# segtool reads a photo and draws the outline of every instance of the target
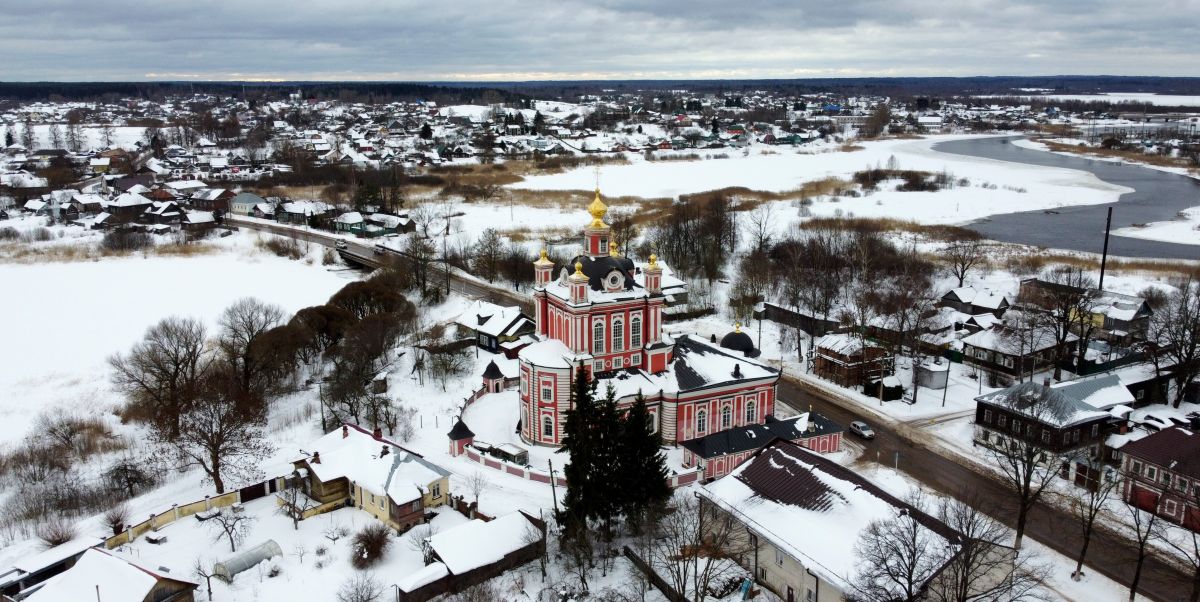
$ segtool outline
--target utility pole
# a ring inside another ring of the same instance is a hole
[[[552,462],[549,458],[547,461],[549,470],[551,489],[552,487],[552,501],[555,515],[558,515],[555,480],[555,472],[553,468]]]
[[[1098,285],[1098,289],[1102,291],[1104,290],[1104,281],[1106,269],[1106,264],[1108,249],[1112,215],[1113,211],[1113,206],[1108,207],[1103,247],[1099,281]]]

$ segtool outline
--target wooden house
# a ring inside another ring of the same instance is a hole
[[[871,343],[863,344],[859,337],[851,334],[827,334],[814,342],[814,371],[817,376],[834,382],[844,387],[860,387],[874,380],[878,380],[891,373],[890,361],[884,349]]]
[[[305,494],[314,505],[309,511],[317,513],[344,506],[361,508],[397,531],[404,531],[423,521],[426,509],[446,504],[449,500],[449,472],[426,460],[421,456],[384,437],[381,430],[368,431],[356,425],[347,424],[321,438],[313,445],[311,454],[294,462],[296,476],[300,477]]]
[[[1122,448],[1122,495],[1126,502],[1194,531],[1200,531],[1200,436],[1189,430],[1177,427],[1163,430],[1126,444]]]

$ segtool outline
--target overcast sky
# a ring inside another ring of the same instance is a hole
[[[467,0],[200,0],[5,0],[0,3],[0,80],[298,79],[303,80],[475,80],[823,77],[860,76],[1106,74],[1200,76],[1200,0],[823,0],[695,0],[663,2],[648,0],[555,0],[493,1]]]

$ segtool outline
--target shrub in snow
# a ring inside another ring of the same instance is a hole
[[[20,236],[20,232],[14,228],[10,227],[0,228],[0,240],[17,240]]]
[[[145,233],[129,231],[114,230],[106,234],[103,239],[101,244],[105,250],[118,252],[129,251],[134,251],[146,248],[152,245],[152,240],[150,235]]]
[[[361,570],[380,562],[391,543],[391,532],[383,523],[374,523],[365,527],[355,535],[351,547],[351,562],[354,567]]]
[[[375,602],[381,599],[384,592],[384,587],[382,583],[369,574],[356,574],[343,583],[337,594],[337,602]]]
[[[66,543],[74,539],[77,534],[74,524],[62,518],[56,518],[38,527],[37,533],[39,538],[47,548],[49,548]]]

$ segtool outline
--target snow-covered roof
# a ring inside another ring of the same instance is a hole
[[[131,193],[127,192],[117,197],[117,198],[110,202],[109,206],[123,207],[143,205],[147,205],[151,203],[151,201],[145,197],[135,193]]]
[[[434,562],[396,581],[396,585],[401,591],[408,592],[412,592],[424,586],[439,580],[449,574],[449,570],[445,564],[441,562]]]
[[[179,180],[181,181],[166,182],[165,186],[176,191],[182,191],[206,188],[207,186],[204,182],[197,180]]]
[[[108,551],[88,549],[72,568],[52,578],[24,600],[28,602],[59,602],[71,600],[83,601],[96,599],[98,595],[105,602],[143,602],[160,579],[170,579],[187,583],[192,582],[159,574]]]
[[[1029,355],[1052,348],[1056,345],[1055,334],[1052,327],[1041,325],[1033,327],[1030,332],[1021,332],[1015,331],[1001,324],[997,324],[992,327],[972,334],[962,339],[963,344],[1014,356]],[[1071,342],[1079,340],[1075,334],[1067,333],[1066,342]]]
[[[377,439],[370,433],[354,425],[347,425],[341,429],[336,429],[322,437],[313,445],[313,452],[319,454],[320,463],[309,460],[308,466],[315,476],[323,482],[344,478],[376,495],[387,495],[395,504],[403,504],[420,498],[431,483],[449,475],[447,471],[386,438]]]
[[[206,188],[198,190],[192,194],[191,198],[197,200],[213,201],[218,199],[219,197],[227,192],[224,188]]]
[[[514,512],[487,522],[476,519],[435,534],[429,538],[430,547],[453,575],[461,575],[471,570],[500,561],[507,555],[529,544],[532,532],[537,537],[542,536],[535,526],[522,512]]]
[[[1134,397],[1115,374],[1106,374],[1100,376],[1050,385],[1044,383],[1026,382],[977,397],[977,401],[1007,408],[1048,424],[1065,426],[1084,421],[1109,417],[1111,408],[1134,403]]]
[[[292,201],[281,204],[282,210],[286,213],[309,215],[321,215],[331,210],[332,206],[320,201],[315,201],[304,200],[300,201]]]
[[[952,290],[946,295],[956,297],[959,301],[988,309],[999,309],[1003,303],[1007,303],[1007,298],[1005,294],[988,289],[977,289],[969,287],[961,287]]]
[[[341,224],[357,224],[362,223],[364,219],[361,213],[352,211],[344,213],[337,217],[334,221]]]
[[[482,300],[476,300],[461,314],[455,319],[455,323],[475,331],[495,337],[503,336],[512,329],[514,323],[523,317],[520,308],[516,306],[507,307],[498,305]]]
[[[618,399],[630,398],[640,392],[647,395],[660,392],[672,394],[755,380],[778,379],[779,375],[776,370],[744,356],[708,343],[700,338],[683,335],[677,341],[664,336],[661,342],[675,345],[675,358],[664,371],[652,374],[636,367],[617,371],[614,375],[599,377],[601,391],[611,384]],[[585,352],[575,353],[557,339],[547,339],[524,347],[517,353],[520,360],[543,368],[568,368],[591,360],[592,356]]]
[[[102,539],[90,536],[80,536],[62,544],[50,548],[38,553],[23,558],[13,563],[12,567],[24,573],[34,573],[83,552],[88,549],[104,543]]]
[[[203,211],[193,211],[185,214],[184,219],[187,224],[197,224],[214,223],[215,220],[213,212]]]
[[[804,567],[844,590],[859,567],[859,560],[854,550],[860,534],[874,521],[889,520],[906,513],[917,519],[922,546],[948,551],[957,534],[944,524],[902,502],[852,471],[795,444],[779,439],[756,453],[727,476],[703,486],[699,493],[736,517],[750,529],[802,563]]]

